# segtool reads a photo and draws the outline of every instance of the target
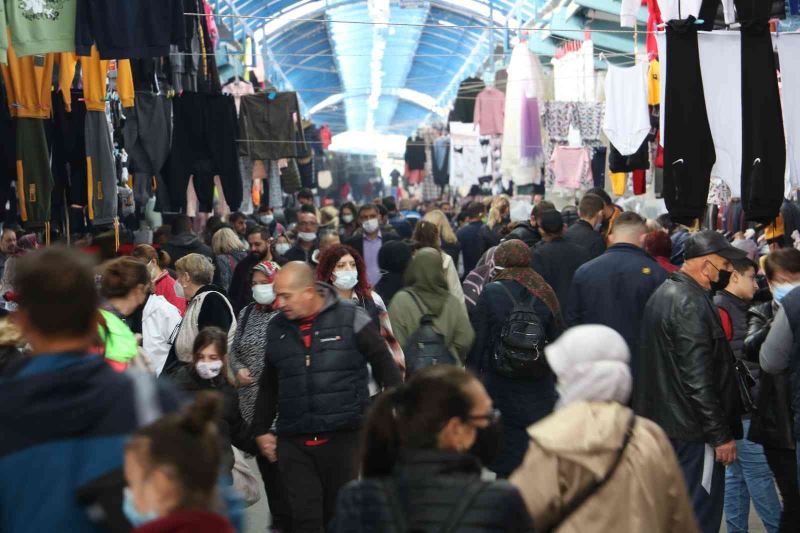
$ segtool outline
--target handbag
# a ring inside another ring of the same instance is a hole
[[[752,413],[757,411],[757,406],[752,394],[752,389],[757,383],[743,360],[736,359],[734,365],[735,372],[738,389],[743,409],[745,413]]]
[[[592,496],[597,492],[612,478],[620,463],[632,436],[636,420],[636,415],[632,412],[622,444],[612,464],[604,477],[592,483],[579,493],[568,503],[567,503],[559,516],[545,531],[554,532],[576,511]]]
[[[232,472],[234,488],[241,494],[243,499],[248,507],[258,502],[261,497],[259,477],[255,476],[250,466],[245,457],[244,452],[233,446],[231,446],[234,458],[234,463]]]

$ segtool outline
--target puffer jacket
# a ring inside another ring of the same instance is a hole
[[[401,533],[389,503],[386,483],[393,483],[410,531],[441,531],[471,482],[479,482],[484,485],[462,516],[455,531],[472,533],[495,532],[520,532],[533,531],[531,520],[518,490],[506,481],[480,482],[481,465],[473,456],[436,450],[409,450],[403,454],[391,479],[366,479],[351,482],[340,491],[335,516],[329,531],[333,533],[355,532],[364,533]]]
[[[619,453],[632,416],[630,409],[616,403],[596,402],[577,402],[563,408],[528,429],[531,440],[524,463],[510,478],[511,483],[518,486],[538,530],[546,531],[559,522],[564,507],[593,482],[605,477]],[[630,439],[617,468],[605,486],[589,498],[554,530],[559,533],[628,532],[669,533],[673,532],[690,533],[699,531],[688,496],[683,475],[671,445],[661,429],[651,421],[637,416]]]
[[[748,439],[769,448],[795,449],[795,442],[792,431],[791,391],[788,370],[778,374],[760,373],[757,409],[752,415]],[[766,302],[750,308],[748,312],[748,331],[744,341],[744,353],[749,361],[758,361],[760,349],[770,330],[775,311],[773,302]]]
[[[652,295],[644,310],[640,348],[635,366],[633,407],[637,414],[658,423],[670,438],[691,442],[704,442],[712,446],[717,446],[742,437],[741,416],[743,412],[735,375],[734,356],[727,341],[718,312],[711,299],[708,291],[683,272],[675,272]]]

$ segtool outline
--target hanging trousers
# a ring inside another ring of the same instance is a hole
[[[111,224],[118,215],[118,199],[116,166],[113,154],[113,146],[105,112],[87,110],[85,122],[86,158],[87,175],[86,179],[88,191],[88,218],[95,226]]]
[[[242,200],[242,185],[236,141],[238,136],[238,126],[234,101],[231,96],[194,93],[185,93],[173,100],[173,143],[164,183],[167,189],[159,204],[163,206],[168,201],[170,210],[186,212],[186,192],[190,176],[194,176],[194,184],[199,202],[199,212],[211,212],[213,208],[213,197],[214,175],[219,176],[227,203],[232,211],[238,210]]]
[[[772,222],[779,214],[783,199],[786,154],[783,121],[776,72],[776,65],[768,23],[771,6],[770,2],[747,0],[736,0],[735,4],[742,27],[741,59],[742,71],[742,129],[743,133],[742,168],[742,202],[748,220],[764,223]]]
[[[16,172],[20,217],[26,228],[38,228],[42,227],[51,220],[51,201],[53,186],[53,182],[49,159],[49,150],[45,132],[45,120],[37,118],[16,118]]]
[[[665,130],[663,196],[672,219],[678,223],[691,225],[694,219],[702,218],[706,204],[710,181],[710,172],[716,159],[705,103],[699,58],[697,34],[693,16],[686,20],[669,22],[666,31],[668,73],[665,94]]]

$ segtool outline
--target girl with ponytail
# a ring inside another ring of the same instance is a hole
[[[179,532],[206,533],[233,533],[234,529],[226,518],[215,512],[218,507],[216,489],[221,460],[221,449],[217,427],[222,408],[222,398],[217,392],[198,392],[193,402],[177,413],[167,415],[155,422],[136,431],[126,447],[124,461],[125,476],[127,483],[124,496],[123,511],[134,528],[134,533]]]

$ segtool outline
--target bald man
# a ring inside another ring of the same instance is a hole
[[[263,455],[272,461],[276,460],[286,489],[292,520],[292,532],[322,532],[332,517],[339,488],[357,477],[358,468],[355,460],[359,445],[359,434],[369,402],[369,365],[378,384],[384,388],[401,384],[401,374],[382,337],[367,312],[350,301],[340,300],[331,285],[316,282],[312,269],[305,262],[290,262],[277,273],[274,285],[275,305],[279,312],[268,325],[266,364],[260,379],[253,424],[254,433]]]
[[[718,533],[721,523],[725,478],[725,466],[736,460],[736,439],[742,439],[741,417],[743,413],[737,382],[734,355],[726,338],[719,314],[711,298],[712,291],[724,290],[731,278],[732,262],[746,257],[746,252],[732,247],[722,235],[713,231],[701,231],[687,238],[684,250],[685,262],[680,272],[673,273],[655,292],[646,305],[642,322],[642,339],[635,366],[633,407],[637,414],[655,421],[669,437],[681,465],[697,519],[704,533]]]

